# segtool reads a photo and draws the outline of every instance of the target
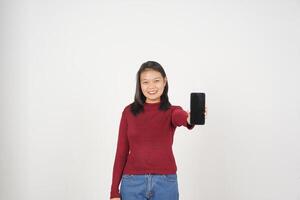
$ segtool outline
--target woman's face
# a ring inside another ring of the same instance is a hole
[[[140,76],[140,80],[141,88],[143,93],[146,98],[146,102],[149,103],[155,103],[160,102],[160,97],[162,94],[164,90],[165,84],[166,86],[167,79],[162,77],[161,73],[157,71],[150,69],[142,72]]]

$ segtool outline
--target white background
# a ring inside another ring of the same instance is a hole
[[[101,200],[109,198],[112,170],[116,146],[119,122],[123,108],[133,101],[136,72],[142,63],[152,59],[163,65],[169,80],[169,96],[171,103],[189,110],[189,92],[205,92],[207,96],[208,117],[205,126],[198,126],[190,131],[182,127],[177,129],[173,148],[177,163],[181,199],[230,200],[300,200],[300,96],[299,92],[300,40],[300,2],[291,0],[267,1],[115,1],[68,1],[9,0],[0,2],[1,32],[1,80],[0,199],[11,200]]]

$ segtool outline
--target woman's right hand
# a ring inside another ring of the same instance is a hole
[[[109,199],[112,200],[120,200],[120,198],[111,198],[113,199]]]

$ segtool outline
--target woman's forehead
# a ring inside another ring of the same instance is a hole
[[[162,77],[162,76],[160,72],[153,70],[147,70],[142,72],[140,77],[142,80],[147,79],[163,78]]]

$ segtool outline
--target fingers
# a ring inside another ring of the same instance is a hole
[[[191,112],[187,111],[188,115],[187,120],[188,124],[190,124],[190,113]]]

